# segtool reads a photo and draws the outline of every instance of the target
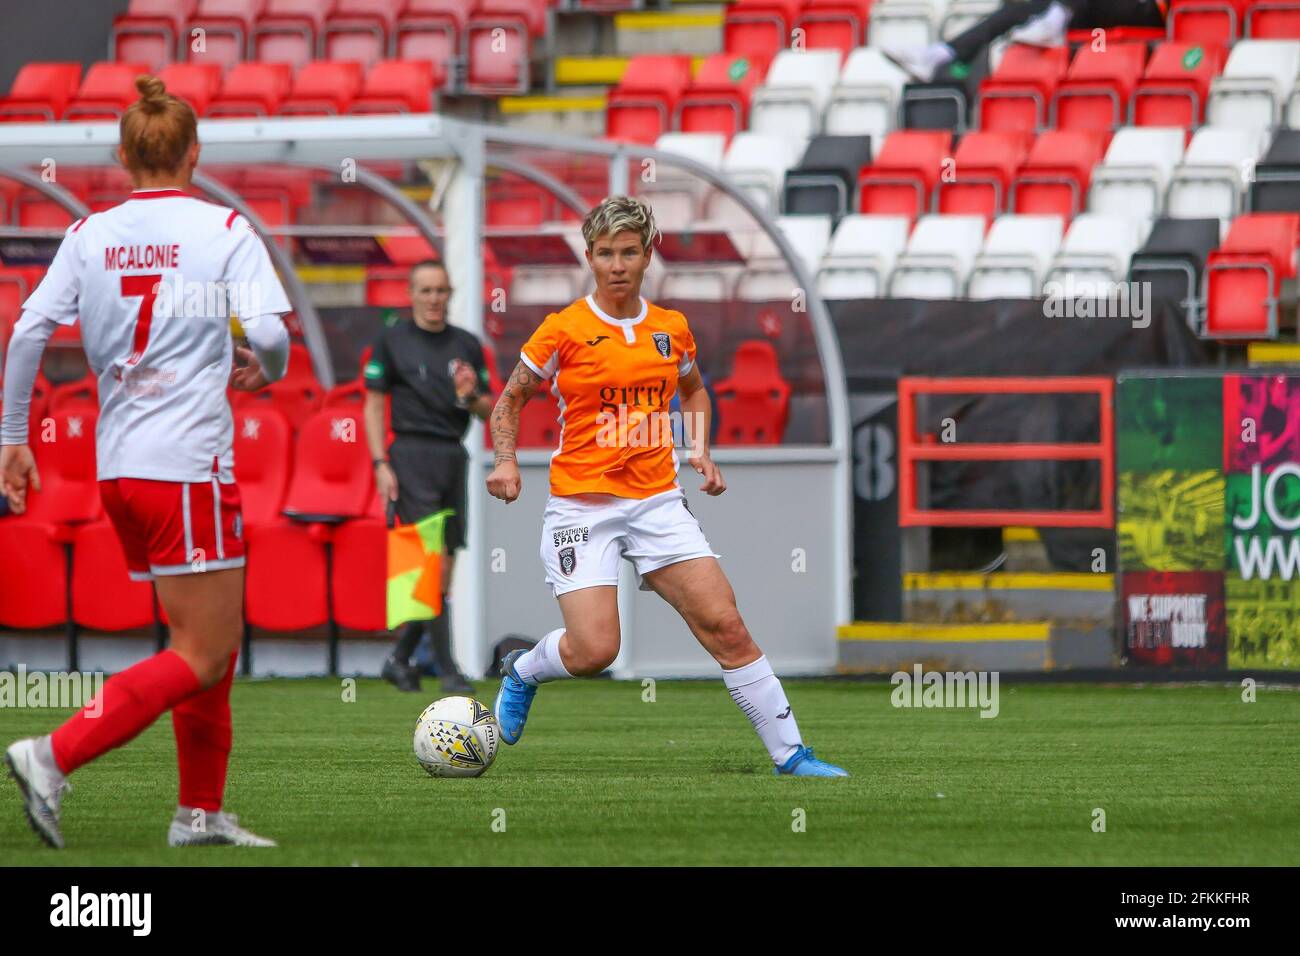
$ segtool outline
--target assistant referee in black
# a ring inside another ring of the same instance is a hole
[[[449,594],[455,551],[465,545],[467,453],[462,443],[472,413],[485,421],[493,406],[482,345],[474,334],[447,323],[447,310],[452,291],[449,274],[443,264],[429,259],[413,266],[409,274],[413,321],[396,321],[381,332],[363,374],[366,383],[365,422],[378,493],[385,501],[395,503],[397,517],[405,524],[412,524],[445,508],[455,509],[443,528],[446,553],[441,584],[443,613],[432,622],[409,622],[400,634],[393,654],[384,663],[382,676],[402,690],[419,691],[419,673],[409,662],[427,626],[431,623],[431,640],[443,690],[454,693],[472,692],[472,685],[458,672],[451,651]],[[391,396],[391,424],[395,439],[385,454],[385,395]]]

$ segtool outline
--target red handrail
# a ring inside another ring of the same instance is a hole
[[[1008,378],[997,377],[948,378],[900,377],[898,388],[899,459],[900,463],[899,526],[988,527],[1023,525],[1042,527],[1087,527],[1110,528],[1114,527],[1114,466],[1113,379],[1104,377]],[[1098,460],[1101,468],[1100,508],[1093,510],[946,510],[919,509],[916,504],[916,466],[918,461],[996,461],[1001,460]],[[917,394],[1027,394],[1031,393],[1096,393],[1100,404],[1100,440],[1096,442],[1066,443],[959,443],[938,444],[917,438],[914,401]]]

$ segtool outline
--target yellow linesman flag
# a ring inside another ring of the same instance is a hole
[[[441,615],[441,578],[445,519],[456,512],[452,509],[445,509],[410,525],[400,525],[389,529],[387,537],[387,574],[386,613],[388,630],[392,630],[409,621],[430,620]]]

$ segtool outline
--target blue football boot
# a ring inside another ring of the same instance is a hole
[[[784,765],[773,769],[774,773],[779,776],[783,775],[821,777],[849,777],[848,772],[839,767],[815,758],[813,751],[810,747],[801,746]]]
[[[536,685],[527,684],[520,679],[515,669],[515,662],[528,651],[518,648],[506,655],[501,662],[502,682],[494,704],[494,712],[500,725],[503,742],[512,746],[520,739],[537,689]]]

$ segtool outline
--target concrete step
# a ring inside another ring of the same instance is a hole
[[[987,623],[857,622],[839,627],[837,632],[840,673],[892,673],[921,665],[925,670],[1023,672],[1114,667],[1118,665],[1110,627],[1058,624],[1041,620]]]

